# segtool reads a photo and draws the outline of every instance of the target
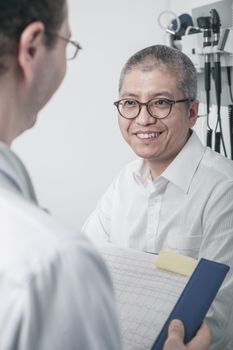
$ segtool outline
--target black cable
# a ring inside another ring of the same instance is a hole
[[[220,136],[221,140],[224,153],[225,157],[227,157],[227,154],[226,150],[225,143],[223,135],[222,126],[221,119],[221,115],[219,115],[218,118],[219,118],[219,122]]]
[[[227,158],[227,154],[223,135],[221,119],[221,95],[222,91],[221,76],[221,71],[220,54],[217,53],[215,62],[214,67],[214,77],[216,94],[217,110],[217,121],[215,129],[215,138],[217,138],[217,140],[215,143],[216,146],[215,151],[219,152],[220,154],[220,146],[218,146],[219,138],[220,136],[220,139],[222,143],[224,154]],[[217,130],[219,126],[219,129],[220,135],[218,135],[218,131]]]
[[[230,133],[230,140],[231,154],[231,158],[233,161],[233,105],[229,105],[228,108],[229,125]]]
[[[222,143],[224,154],[227,158],[227,154],[223,135],[221,119],[221,95],[222,91],[221,72],[221,67],[220,54],[221,53],[217,52],[214,55],[214,73],[215,89],[216,93],[217,111],[217,120],[215,130],[215,150],[220,153],[220,143]],[[210,11],[211,15],[211,20],[213,36],[213,46],[217,46],[219,41],[221,23],[219,15],[215,8]],[[219,125],[219,131],[217,131],[218,127]]]
[[[233,101],[232,89],[230,85],[229,89],[231,101],[232,103]]]
[[[212,136],[213,130],[211,129],[207,129],[207,134],[206,143],[208,147],[212,148]]]
[[[231,82],[231,67],[229,66],[227,66],[227,75],[229,90],[231,102],[233,103],[232,87]]]
[[[215,151],[219,153],[220,153],[221,136],[221,132],[215,132]]]

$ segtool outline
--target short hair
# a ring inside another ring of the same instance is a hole
[[[159,69],[169,71],[169,73],[177,78],[177,85],[178,89],[182,91],[184,95],[184,98],[196,98],[197,94],[197,73],[195,68],[191,60],[183,53],[179,50],[174,48],[163,45],[155,45],[143,49],[131,56],[124,66],[120,74],[119,91],[120,93],[125,76],[125,75],[135,69],[138,69],[142,71],[152,71],[155,69]]]
[[[7,70],[6,62],[4,62],[5,56],[14,54],[17,50],[19,38],[24,29],[31,23],[37,21],[41,21],[45,27],[45,45],[49,48],[54,47],[57,39],[53,34],[60,28],[65,18],[66,4],[65,0],[0,0],[0,74]]]

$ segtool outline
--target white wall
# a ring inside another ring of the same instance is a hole
[[[125,163],[134,158],[133,154],[121,138],[117,123],[116,112],[112,103],[117,97],[118,80],[121,67],[131,54],[146,46],[165,42],[164,32],[159,27],[157,23],[158,14],[169,7],[178,14],[191,11],[192,1],[174,0],[170,1],[138,0],[101,0],[97,1],[89,0],[81,1],[69,0],[70,14],[70,21],[74,39],[79,40],[84,49],[74,62],[69,62],[67,77],[55,96],[40,114],[37,126],[17,139],[13,145],[14,149],[25,163],[31,174],[41,205],[47,208],[56,216],[67,223],[77,228],[81,226],[82,222],[95,206],[98,198],[112,180],[115,175]],[[195,7],[209,2],[196,0]]]

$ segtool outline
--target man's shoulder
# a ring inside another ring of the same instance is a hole
[[[224,179],[233,180],[233,161],[207,147],[201,163],[209,168],[212,173],[216,173],[216,174]]]

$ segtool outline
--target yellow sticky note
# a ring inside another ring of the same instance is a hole
[[[197,264],[197,260],[193,258],[186,256],[181,255],[177,253],[170,251],[161,251],[158,256],[156,260],[156,266],[159,268],[163,269],[180,274],[187,276],[190,276],[193,272]]]

